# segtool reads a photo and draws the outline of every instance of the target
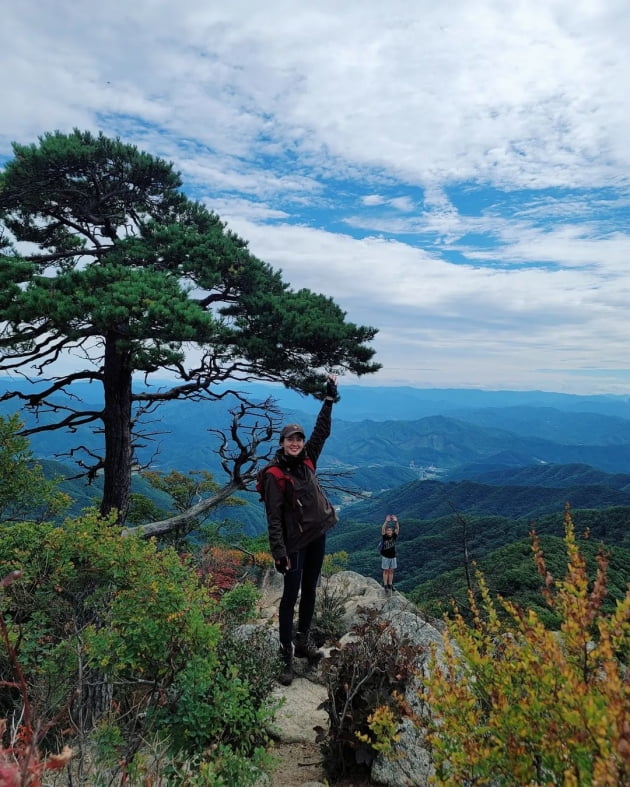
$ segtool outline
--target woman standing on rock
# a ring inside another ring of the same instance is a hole
[[[284,578],[283,594],[279,606],[279,634],[283,667],[279,680],[284,685],[290,685],[293,679],[292,656],[318,660],[322,655],[310,638],[310,628],[314,612],[317,586],[325,552],[326,532],[336,524],[337,518],[334,508],[321,489],[316,474],[316,464],[331,430],[332,405],[338,398],[336,378],[329,375],[324,401],[311,435],[306,441],[304,431],[299,424],[287,424],[280,432],[280,447],[271,463],[261,470],[258,485],[266,510],[270,548],[276,569]],[[293,636],[293,623],[295,606],[299,592],[298,626],[294,643]]]

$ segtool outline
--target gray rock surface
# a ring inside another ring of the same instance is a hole
[[[327,698],[327,692],[324,686],[305,677],[296,677],[289,687],[279,686],[274,690],[274,696],[283,698],[283,704],[276,718],[272,733],[279,740],[286,743],[303,742],[315,742],[316,734],[315,727],[327,728],[328,718],[326,711],[319,707]]]
[[[441,622],[427,620],[402,594],[386,592],[379,583],[354,572],[344,571],[321,581],[327,583],[327,592],[339,593],[344,599],[343,627],[347,632],[340,642],[341,647],[352,638],[351,631],[354,625],[361,622],[362,612],[372,609],[389,622],[399,635],[409,637],[413,643],[424,647],[417,667],[422,671],[431,645],[437,646],[438,654],[442,647]],[[320,706],[328,696],[320,670],[310,668],[304,659],[294,659],[296,677],[290,687],[278,686],[274,695],[284,699],[271,732],[281,745],[293,744],[314,747],[316,743],[316,727],[328,729],[328,715]],[[395,787],[425,787],[433,773],[430,754],[422,732],[408,719],[404,719],[399,730],[401,736],[394,748],[394,756],[388,759],[381,755],[373,763],[371,773],[372,783]],[[274,573],[267,576],[262,584],[263,596],[260,608],[260,625],[265,626],[277,647],[277,610],[282,591],[282,578]],[[419,696],[420,683],[416,682],[407,688],[406,699],[417,714],[422,715],[425,711]],[[304,785],[309,782],[297,781],[295,785]]]

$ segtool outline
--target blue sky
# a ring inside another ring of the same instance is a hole
[[[333,297],[347,312],[350,321],[380,328],[374,345],[384,369],[359,384],[558,391],[572,393],[629,393],[630,220],[630,7],[626,0],[388,0],[296,2],[117,0],[31,0],[4,10],[0,34],[3,69],[0,162],[11,156],[11,141],[33,142],[46,130],[97,129],[174,162],[190,194],[213,209],[295,288],[306,287]]]

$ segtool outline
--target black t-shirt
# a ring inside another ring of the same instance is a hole
[[[389,536],[387,533],[383,535],[382,541],[381,556],[388,558],[394,558],[396,554],[395,544],[396,545],[397,534],[394,530]]]

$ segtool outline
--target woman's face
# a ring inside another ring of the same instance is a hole
[[[290,456],[298,456],[304,447],[305,439],[303,435],[298,433],[285,437],[282,444],[285,455]]]

